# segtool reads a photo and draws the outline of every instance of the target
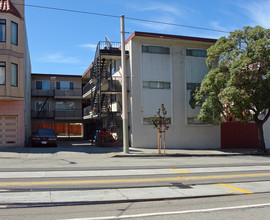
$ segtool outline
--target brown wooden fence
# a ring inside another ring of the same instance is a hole
[[[82,125],[77,125],[61,123],[51,123],[53,124],[47,123],[41,123],[39,124],[35,124],[34,128],[35,128],[36,131],[39,128],[43,128],[54,129],[56,133],[62,133],[67,134],[65,133],[72,134],[81,135],[82,133]]]

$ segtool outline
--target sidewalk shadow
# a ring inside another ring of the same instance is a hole
[[[23,147],[1,147],[0,149],[0,153],[3,152],[15,153],[24,154],[54,154],[60,152],[70,152],[92,154],[99,154],[116,153],[121,152],[123,151],[123,147],[98,147],[94,144],[92,145],[90,141],[84,140],[77,140],[71,139],[73,140],[64,140],[58,141],[58,146],[56,147],[42,146],[37,146],[31,147],[33,146]]]

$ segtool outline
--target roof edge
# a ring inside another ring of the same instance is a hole
[[[142,37],[157,38],[166,39],[170,39],[183,40],[196,41],[210,43],[214,43],[218,40],[216,39],[206,38],[194,37],[188,36],[176,35],[164,34],[156,33],[144,32],[140,32],[134,31],[126,41],[126,43],[127,43],[135,37],[137,36]]]
[[[31,73],[31,76],[42,76],[57,77],[82,77],[81,75],[77,75],[71,74],[73,75],[65,74],[54,74],[40,73]]]

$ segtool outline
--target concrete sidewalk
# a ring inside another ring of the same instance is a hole
[[[15,204],[26,204],[31,206],[31,204],[36,205],[72,203],[103,203],[120,202],[143,201],[147,201],[169,199],[191,198],[211,196],[234,195],[260,193],[269,192],[269,181],[258,181],[260,182],[244,183],[212,184],[203,184],[188,186],[190,185],[155,187],[133,188],[101,189],[95,190],[81,190],[77,191],[73,190],[65,191],[60,191],[56,190],[50,191],[17,192],[0,192],[0,208],[6,208]]]
[[[64,154],[68,154],[76,156],[82,156],[97,155],[109,157],[191,157],[195,156],[199,157],[208,156],[218,157],[231,156],[254,155],[260,155],[269,156],[270,154],[261,154],[257,152],[257,149],[166,149],[165,154],[162,148],[160,155],[157,148],[130,148],[130,152],[127,154],[123,153],[123,147],[99,147],[92,145],[89,141],[81,140],[72,140],[70,141],[58,141],[58,147],[28,147],[24,148],[16,147],[0,147],[0,158],[17,157],[23,158],[39,156],[43,155],[44,156]]]

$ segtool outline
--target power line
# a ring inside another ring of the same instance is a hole
[[[107,17],[116,18],[120,18],[120,16],[108,14],[91,12],[87,11],[75,10],[59,8],[43,6],[34,5],[26,4],[14,3],[12,4],[23,5],[29,7],[45,9],[51,10],[62,11],[67,12],[84,14],[100,16]],[[222,30],[213,29],[194,26],[185,25],[172,23],[159,21],[143,19],[137,18],[125,17],[126,20],[140,21],[143,22],[154,23],[158,24],[174,26],[188,28],[203,30],[208,31],[226,33],[230,33],[230,32]]]

